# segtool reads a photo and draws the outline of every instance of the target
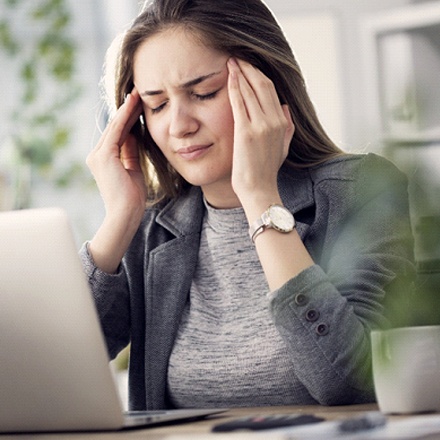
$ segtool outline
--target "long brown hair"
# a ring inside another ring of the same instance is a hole
[[[114,103],[117,109],[123,102],[125,94],[130,93],[133,87],[133,62],[135,54],[140,45],[150,37],[170,27],[182,26],[209,47],[249,62],[259,69],[273,81],[281,103],[289,106],[295,126],[295,131],[286,161],[290,166],[303,168],[316,165],[343,153],[328,137],[318,119],[313,105],[308,95],[302,74],[284,34],[271,12],[261,0],[148,0],[140,14],[123,36],[114,67]],[[139,122],[133,129],[142,155],[145,159],[144,170],[152,201],[165,197],[176,197],[189,185],[169,164],[145,128]]]

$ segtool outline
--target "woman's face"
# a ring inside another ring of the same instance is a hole
[[[134,83],[142,99],[147,127],[153,139],[175,170],[186,180],[195,186],[201,186],[206,196],[209,191],[223,191],[231,188],[231,179],[234,125],[228,92],[228,70],[226,66],[228,55],[207,47],[181,28],[173,28],[157,34],[145,41],[137,50],[134,60]]]

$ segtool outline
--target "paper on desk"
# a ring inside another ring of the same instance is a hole
[[[352,440],[385,440],[389,439],[408,440],[416,439],[431,434],[440,433],[440,415],[436,414],[434,415],[424,415],[412,416],[399,420],[391,420],[385,426],[365,431],[360,431],[356,433],[341,433],[339,430],[339,422],[335,421],[321,422],[321,423],[270,430],[256,431],[247,431],[228,433],[217,433],[182,435],[176,435],[165,437],[169,440],[257,440],[270,438],[272,440],[333,440],[337,439]]]
[[[408,440],[420,438],[430,434],[440,433],[440,415],[436,415],[414,416],[398,420],[394,420],[388,421],[386,425],[369,430],[359,431],[355,433],[341,433],[339,429],[339,421],[334,421],[324,422],[313,425],[306,425],[295,428],[282,429],[278,431],[276,439],[278,440],[278,434],[280,440],[316,440],[320,439],[333,440],[337,439],[354,440],[385,440],[389,439],[404,440]]]
[[[407,440],[420,438],[430,434],[440,434],[440,415],[436,414],[434,415],[424,415],[410,416],[407,418],[388,422],[385,426],[379,429],[368,432],[364,432],[362,436],[353,437],[353,439],[359,439],[361,438],[366,440],[373,439],[392,439]]]

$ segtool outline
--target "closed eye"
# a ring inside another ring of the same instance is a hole
[[[211,99],[215,98],[218,93],[221,89],[216,90],[216,91],[205,94],[201,94],[191,93],[191,96],[195,98],[200,101],[210,100]],[[158,106],[153,108],[150,108],[150,110],[153,115],[158,113],[162,111],[166,105],[168,101],[164,102]]]
[[[215,97],[219,91],[220,90],[216,90],[216,91],[206,94],[193,94],[198,100],[202,101],[211,99],[215,98]]]
[[[167,102],[165,102],[160,105],[154,108],[150,108],[150,110],[152,114],[156,114],[160,112],[165,106]]]

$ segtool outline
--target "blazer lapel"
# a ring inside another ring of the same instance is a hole
[[[175,237],[151,251],[149,258],[148,273],[146,277],[148,284],[145,291],[150,293],[145,296],[146,320],[146,344],[145,348],[146,358],[146,384],[154,380],[155,384],[147,390],[147,407],[155,407],[159,401],[165,406],[165,397],[163,391],[166,387],[167,364],[179,326],[181,317],[187,300],[198,257],[201,225],[203,218],[203,202],[200,192],[195,187],[188,196],[171,203],[157,216],[157,222]]]

